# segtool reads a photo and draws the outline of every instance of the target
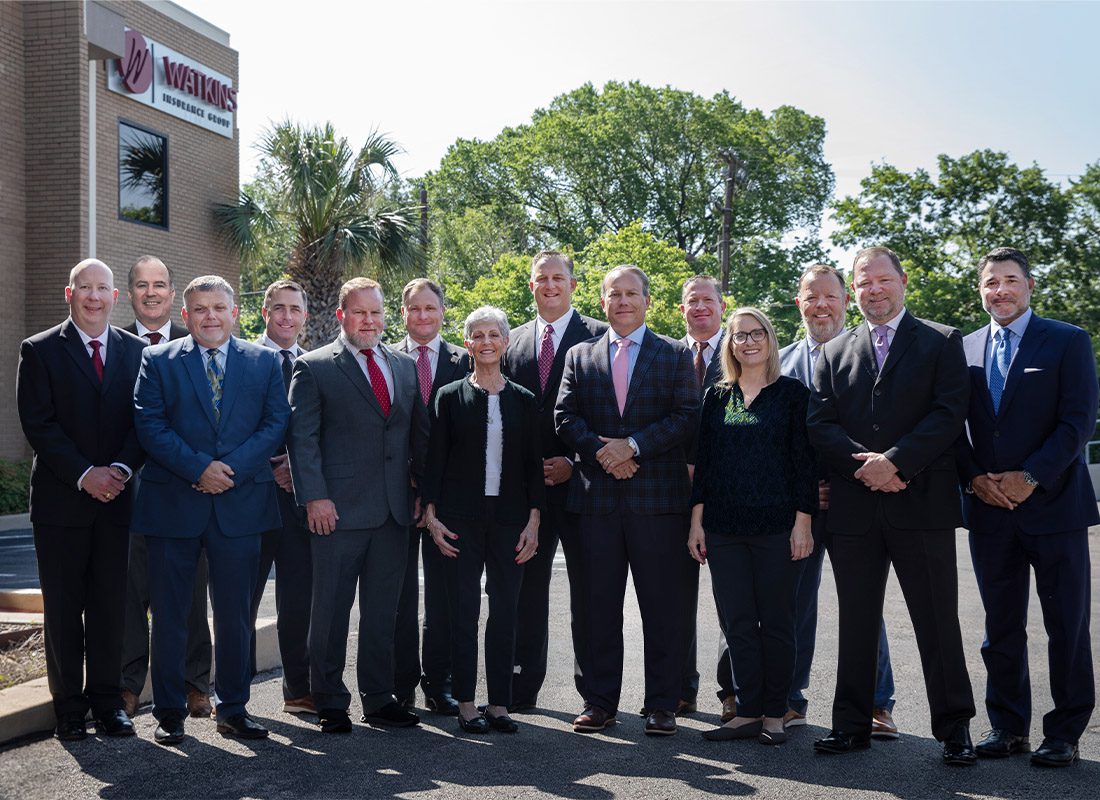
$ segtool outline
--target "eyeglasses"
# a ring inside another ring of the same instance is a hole
[[[751,338],[752,341],[758,343],[764,340],[767,334],[765,329],[758,328],[748,332],[736,332],[732,334],[732,340],[737,344],[743,344]]]

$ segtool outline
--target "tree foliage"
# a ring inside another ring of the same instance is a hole
[[[1005,153],[980,150],[958,158],[940,155],[936,179],[921,168],[909,174],[889,164],[874,165],[857,196],[844,198],[834,206],[839,228],[832,238],[837,246],[858,247],[876,244],[889,246],[898,253],[909,275],[906,304],[914,313],[971,331],[989,321],[978,296],[976,266],[982,255],[998,246],[1013,246],[1026,253],[1038,281],[1032,302],[1037,311],[1086,328],[1097,342],[1100,324],[1100,163],[1089,166],[1081,177],[1064,187],[1050,180],[1038,165],[1023,167],[1013,164]]]

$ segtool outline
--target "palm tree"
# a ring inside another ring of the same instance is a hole
[[[244,191],[237,205],[221,205],[214,209],[221,233],[230,246],[247,261],[260,251],[264,238],[280,227],[291,232],[292,245],[285,271],[290,278],[300,283],[308,293],[310,314],[303,331],[303,343],[312,347],[332,340],[339,329],[335,314],[339,288],[349,274],[367,271],[384,283],[406,276],[417,262],[417,233],[410,214],[387,203],[382,189],[398,176],[391,160],[400,150],[396,144],[380,133],[372,133],[357,153],[344,138],[337,136],[331,122],[319,127],[304,127],[286,120],[265,132],[258,146],[274,189],[265,202]]]

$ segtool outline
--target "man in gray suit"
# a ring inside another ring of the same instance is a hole
[[[800,277],[795,301],[805,325],[806,336],[782,349],[779,354],[781,373],[799,380],[808,387],[812,387],[813,370],[822,347],[844,330],[849,294],[841,272],[830,265],[814,264],[807,268]],[[808,688],[816,637],[818,596],[824,555],[827,543],[826,524],[829,495],[829,481],[822,479],[819,483],[819,513],[813,520],[814,549],[804,561],[796,595],[795,618],[796,661],[784,727],[805,726],[808,706],[803,690]],[[894,702],[894,681],[884,621],[880,633],[872,729],[872,736],[883,739],[895,739],[900,736],[892,717]]]
[[[356,678],[364,712],[362,722],[403,728],[419,724],[419,718],[395,701],[394,692],[394,640],[396,612],[409,549],[407,527],[415,521],[413,474],[420,474],[427,435],[427,414],[419,395],[414,361],[379,342],[384,329],[384,303],[380,284],[368,278],[355,278],[342,285],[336,314],[343,331],[333,343],[300,356],[295,362],[290,391],[292,415],[288,444],[296,501],[306,509],[313,565],[313,591],[309,638],[311,690],[323,732],[351,732],[350,694],[343,680],[350,612],[358,582],[360,614]]]

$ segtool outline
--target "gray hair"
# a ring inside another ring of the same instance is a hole
[[[227,294],[231,302],[235,302],[235,294],[231,285],[222,277],[215,275],[204,275],[196,278],[190,282],[184,291],[184,304],[187,305],[190,296],[196,292],[210,292],[219,291]]]
[[[469,314],[463,324],[463,339],[469,342],[472,331],[475,327],[484,323],[490,322],[495,324],[503,338],[507,339],[510,333],[510,329],[506,314],[499,308],[486,305],[476,309]]]

